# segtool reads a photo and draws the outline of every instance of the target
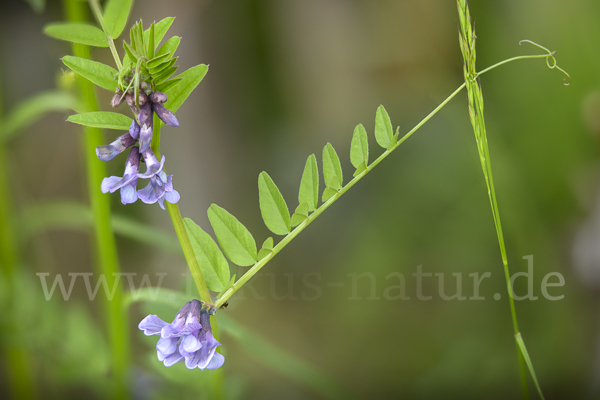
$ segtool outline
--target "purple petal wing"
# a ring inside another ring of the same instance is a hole
[[[138,328],[141,330],[143,330],[145,335],[153,335],[160,334],[163,327],[169,324],[155,315],[148,315],[139,323]]]

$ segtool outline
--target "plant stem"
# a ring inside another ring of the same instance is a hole
[[[168,211],[186,260],[189,269],[199,294],[201,300],[206,303],[212,304],[212,299],[195,255],[180,212],[178,205],[165,201],[165,205]],[[220,400],[224,398],[223,387],[223,371],[220,369],[212,372],[212,398],[216,400]],[[153,135],[151,144],[151,148],[156,157],[160,159],[161,121],[155,113],[153,116]],[[213,335],[219,341],[219,335],[216,315],[210,315],[210,322]]]
[[[175,231],[181,246],[188,266],[198,291],[201,300],[207,303],[211,304],[212,300],[195,255],[180,212],[178,205],[169,203],[165,200],[165,204],[173,223]],[[152,150],[158,159],[161,159],[160,150],[161,128],[161,121],[155,113],[153,119],[153,135],[151,145]]]
[[[106,34],[109,46],[115,62],[118,72],[122,69],[121,61],[115,46],[113,38],[106,33],[104,26],[103,16],[101,8],[98,0],[89,0],[89,3],[98,22],[101,27]]]
[[[111,225],[110,197],[102,193],[100,188],[102,180],[107,174],[105,163],[96,158],[95,148],[105,143],[102,129],[85,127],[83,144],[87,168],[88,188],[95,224],[95,243],[98,273],[106,278],[107,286],[115,289],[113,299],[106,299],[103,305],[111,351],[112,373],[115,383],[115,392],[113,397],[119,399],[129,398],[127,389],[130,358],[129,349],[129,339],[127,311],[123,304],[123,291],[116,278],[120,271],[116,244]],[[76,77],[85,111],[95,111],[99,110],[93,84],[80,76]],[[87,12],[84,3],[78,0],[65,0],[64,3],[68,21],[81,22],[87,21]],[[79,44],[73,44],[74,56],[90,59],[89,47]]]
[[[407,133],[391,148],[387,150],[379,157],[364,171],[355,177],[336,194],[323,204],[303,222],[287,235],[274,247],[272,252],[257,262],[227,290],[216,300],[215,306],[220,307],[238,290],[293,239],[327,208],[347,191],[351,187],[366,175],[372,169],[415,132],[432,117],[463,89],[464,89],[467,83],[463,83],[447,98],[427,116]],[[526,59],[545,58],[549,57],[549,53],[542,55],[527,55],[515,57],[499,62],[483,70],[477,74],[479,76],[509,62]]]
[[[395,145],[384,152],[363,171],[355,177],[310,215],[291,232],[287,235],[273,248],[272,252],[260,260],[255,264],[227,290],[223,294],[215,303],[216,308],[221,307],[225,302],[251,278],[292,240],[331,205],[360,180],[378,164],[384,159],[438,112],[464,88],[464,83],[445,99],[445,100],[399,140]]]

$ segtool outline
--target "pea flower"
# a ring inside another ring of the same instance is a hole
[[[121,200],[123,204],[127,204],[135,202],[138,198],[138,194],[136,191],[136,187],[139,174],[140,156],[139,151],[137,147],[133,147],[131,150],[127,159],[124,175],[123,177],[112,176],[103,179],[101,186],[101,189],[103,193],[111,192],[112,193],[119,189],[121,194]]]
[[[213,336],[210,324],[210,315],[207,307],[203,307],[201,302],[194,299],[183,306],[171,324],[164,321],[155,315],[149,315],[142,320],[138,326],[147,336],[154,335],[161,335],[156,346],[158,359],[167,367],[171,366],[178,362],[184,361],[188,369],[198,368],[202,370],[207,369],[218,369],[224,364],[224,357],[216,352],[216,348],[221,345]]]

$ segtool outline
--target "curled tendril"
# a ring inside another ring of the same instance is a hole
[[[556,53],[556,51],[551,51],[545,47],[530,40],[521,40],[519,43],[520,46],[524,42],[529,43],[547,52],[546,61],[547,66],[551,69],[557,69],[567,76],[563,80],[563,84],[568,87],[572,81],[570,75],[563,69],[557,65],[557,62],[554,56]],[[568,82],[567,80],[568,77]]]

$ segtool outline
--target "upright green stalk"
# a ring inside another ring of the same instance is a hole
[[[165,205],[169,213],[191,274],[196,286],[201,300],[206,303],[212,304],[212,299],[195,255],[180,212],[178,205],[165,201]],[[153,135],[151,149],[159,160],[160,158],[161,121],[155,113],[153,119]],[[212,398],[216,400],[220,400],[224,398],[223,383],[223,374],[221,369],[212,372],[213,376],[212,394]],[[219,338],[216,315],[211,315],[210,320],[212,332],[217,341]]]
[[[129,397],[127,388],[130,359],[127,310],[123,305],[123,292],[117,277],[120,271],[116,244],[111,225],[111,215],[109,201],[110,197],[101,192],[101,183],[103,178],[107,176],[105,164],[96,157],[95,148],[106,143],[101,129],[85,127],[83,144],[87,168],[88,182],[88,188],[95,224],[95,240],[97,273],[105,276],[108,287],[115,288],[114,297],[103,304],[111,351],[112,373],[116,385],[114,398],[125,399]],[[99,110],[93,84],[84,78],[77,75],[77,80],[82,99],[82,104],[86,112]],[[86,3],[79,0],[63,0],[68,20],[74,22],[82,22],[88,19]],[[75,56],[90,59],[89,47],[79,44],[73,44],[73,52]]]
[[[12,202],[12,194],[10,190],[9,174],[6,146],[5,142],[0,140],[0,273],[7,282],[6,288],[11,292],[17,268],[20,264],[18,247],[15,238],[16,228],[13,219],[15,212]],[[20,399],[35,399],[34,386],[31,371],[30,358],[28,352],[20,347],[11,347],[4,350],[4,358],[13,397]],[[0,132],[2,128],[2,115],[0,111]],[[9,293],[7,297],[13,302],[13,298]]]
[[[480,160],[486,183],[502,259],[508,294],[520,370],[524,398],[529,400],[529,395],[525,357],[519,344],[518,340],[520,336],[513,293],[508,265],[505,245],[493,178],[491,163],[485,125],[483,96],[476,69],[476,61],[475,34],[471,24],[470,14],[465,0],[458,0],[457,2],[461,29],[459,37],[461,50],[464,61],[464,77],[467,90],[469,115],[475,135]],[[541,390],[539,392],[542,398]]]

